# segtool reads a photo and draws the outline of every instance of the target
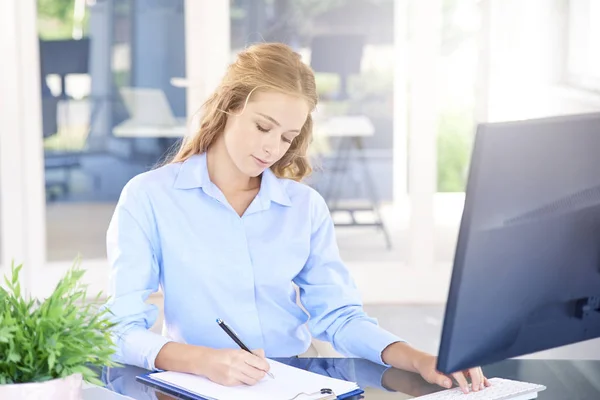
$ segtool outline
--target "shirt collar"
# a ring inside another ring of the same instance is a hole
[[[174,186],[177,189],[188,189],[201,188],[210,183],[206,162],[206,153],[193,155],[186,160],[182,162],[178,173],[175,179]]]
[[[284,206],[291,206],[291,200],[287,192],[283,181],[276,176],[270,168],[268,168],[262,173],[261,188],[259,194],[262,198],[264,196],[267,201],[272,201]]]
[[[179,171],[175,179],[174,186],[177,189],[185,189],[204,188],[212,184],[208,173],[206,157],[206,153],[193,155],[182,163]],[[262,175],[261,186],[259,193],[259,197],[264,206],[268,208],[268,203],[272,201],[284,206],[291,206],[291,201],[285,187],[283,180],[278,178],[270,168],[264,171]]]

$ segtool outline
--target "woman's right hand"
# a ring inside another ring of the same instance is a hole
[[[205,376],[213,382],[226,386],[249,385],[253,385],[263,379],[270,366],[266,360],[265,355],[263,350],[254,350],[252,354],[244,350],[230,349],[206,349],[203,362],[203,370],[200,374]]]

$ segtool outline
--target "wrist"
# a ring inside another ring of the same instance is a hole
[[[419,373],[424,361],[431,355],[416,349],[404,342],[395,342],[386,347],[382,353],[382,358],[383,362],[396,368],[412,372]]]
[[[416,372],[420,374],[421,374],[423,369],[425,365],[429,365],[428,362],[433,356],[427,353],[418,351],[418,355],[417,353],[413,358],[413,367],[415,371]]]
[[[190,346],[189,352],[186,358],[186,367],[189,373],[196,375],[207,376],[207,373],[210,369],[210,364],[211,354],[213,350],[212,348],[201,346]]]
[[[204,375],[208,369],[207,365],[209,360],[210,348],[185,344],[174,342],[170,342],[165,344],[158,354],[155,361],[155,367],[164,370],[188,373],[199,375]]]

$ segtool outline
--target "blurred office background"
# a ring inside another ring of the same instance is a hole
[[[313,156],[316,168],[309,182],[326,197],[336,223],[339,248],[362,293],[368,311],[380,319],[381,324],[431,352],[436,350],[461,214],[472,143],[477,123],[596,111],[600,109],[600,2],[593,0],[36,0],[7,0],[0,5],[0,47],[4,60],[0,78],[0,271],[5,271],[13,259],[26,263],[26,287],[37,296],[47,293],[79,254],[92,290],[106,290],[109,270],[105,255],[105,232],[121,190],[130,178],[159,164],[182,136],[194,130],[195,114],[237,52],[252,43],[275,40],[292,45],[315,70],[321,102],[317,110]],[[544,353],[553,357],[600,358],[598,341]]]

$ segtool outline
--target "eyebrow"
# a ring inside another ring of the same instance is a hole
[[[271,117],[265,114],[259,113],[257,113],[257,114],[270,121],[276,125],[280,127],[281,127],[281,125],[278,121]],[[292,129],[287,132],[300,132],[300,130]]]

